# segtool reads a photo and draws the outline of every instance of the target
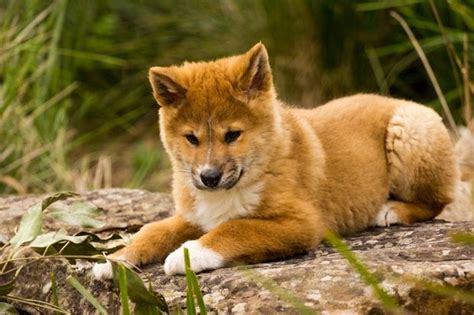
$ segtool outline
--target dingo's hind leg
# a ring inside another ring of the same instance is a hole
[[[437,213],[431,209],[427,208],[426,205],[406,202],[401,201],[389,200],[381,209],[372,223],[373,226],[380,226],[384,227],[398,224],[405,225],[409,225],[413,223],[418,222],[429,220],[433,218]]]
[[[452,142],[446,129],[442,123],[441,118],[431,109],[418,105],[410,103],[397,108],[388,125],[386,139],[386,152],[390,182],[390,190],[391,198],[383,208],[394,213],[385,215],[396,223],[407,224],[432,219],[442,211],[446,204],[451,202],[454,194],[457,177],[457,172]]]

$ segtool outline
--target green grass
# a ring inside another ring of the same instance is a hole
[[[162,189],[169,168],[161,148],[157,145],[156,108],[146,77],[148,66],[180,63],[184,60],[212,59],[245,51],[256,42],[263,41],[268,48],[279,95],[285,100],[309,108],[335,97],[356,92],[379,92],[426,103],[441,112],[441,107],[417,56],[403,30],[389,15],[389,10],[396,10],[406,20],[430,62],[456,122],[463,122],[464,82],[457,60],[461,60],[465,33],[467,37],[467,60],[474,60],[472,24],[473,1],[434,2],[440,19],[435,18],[433,5],[425,1],[312,1],[232,0],[213,3],[208,1],[151,1],[130,2],[125,0],[69,1],[28,1],[0,0],[0,139],[0,192],[9,193],[43,192],[77,188],[84,189],[113,186],[144,187],[150,189]],[[104,168],[104,160],[108,161],[111,176],[99,180],[84,173],[100,174]],[[374,76],[367,73],[372,66]]]
[[[428,1],[406,0],[359,1],[303,0],[285,1],[263,0],[196,1],[146,0],[135,2],[123,0],[71,1],[63,0],[41,1],[0,0],[0,193],[46,192],[78,188],[85,189],[115,186],[156,189],[165,187],[168,166],[162,149],[155,144],[158,140],[156,105],[152,98],[146,75],[149,66],[179,63],[185,60],[211,59],[242,52],[262,40],[269,50],[277,88],[282,99],[308,108],[335,97],[359,91],[382,93],[426,103],[439,112],[447,104],[456,123],[466,123],[470,118],[467,110],[471,105],[472,67],[467,67],[474,59],[474,1]],[[375,292],[387,309],[396,309],[396,304],[379,286],[377,280],[344,244],[333,238],[333,244]],[[187,258],[188,312],[205,312],[205,306],[196,276],[191,270]],[[131,282],[140,284],[139,276],[119,268],[119,287],[125,315],[129,310],[128,301],[134,293],[127,289]],[[297,297],[273,284],[271,280],[253,275],[255,280],[298,309],[306,310]],[[141,295],[133,297],[144,304],[142,310],[167,309],[165,301],[141,285]],[[427,283],[426,288],[440,295],[459,296],[472,302],[472,297],[446,287]],[[53,304],[12,296],[8,297],[13,301],[27,303],[61,313],[53,293]],[[39,232],[36,224],[33,229],[21,231],[19,245],[23,246]],[[452,239],[463,244],[472,244],[472,234],[457,234]],[[432,67],[432,75],[427,76],[420,58],[422,54]],[[389,14],[394,9],[407,25],[403,28]],[[42,210],[36,209],[34,219],[42,219]],[[406,34],[407,28],[414,34],[411,41]],[[418,45],[418,53],[413,49],[414,37]],[[436,78],[436,94],[433,89],[432,78]],[[373,69],[373,77],[366,69]]]
[[[71,94],[79,86],[73,82],[60,83],[63,77],[57,54],[58,44],[63,32],[64,16],[68,1],[55,1],[48,6],[37,1],[30,1],[25,3],[9,2],[0,27],[0,78],[0,137],[4,146],[0,160],[0,180],[3,174],[3,191],[25,192],[36,186],[46,190],[57,189],[55,181],[61,181],[67,168],[65,160],[67,155],[66,144],[69,139],[67,127],[68,121],[66,111]],[[54,176],[58,179],[50,181]]]

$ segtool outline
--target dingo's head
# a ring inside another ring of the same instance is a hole
[[[275,132],[279,115],[278,111],[274,105],[276,96],[274,91],[271,71],[265,47],[259,43],[252,48],[245,54],[209,62],[185,63],[181,66],[161,67],[152,67],[148,73],[155,97],[160,106],[160,122],[161,136],[165,147],[171,158],[175,174],[202,190],[230,189],[238,184],[242,185],[255,181],[265,167],[265,163],[271,153],[273,143],[276,139]]]

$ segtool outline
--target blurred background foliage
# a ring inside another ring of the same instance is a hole
[[[180,63],[185,60],[212,59],[243,52],[261,40],[269,51],[279,96],[285,101],[307,107],[314,107],[336,97],[358,92],[372,92],[410,99],[430,105],[441,113],[439,100],[419,58],[402,27],[389,13],[393,9],[405,19],[425,51],[457,123],[464,124],[462,110],[465,105],[465,81],[453,51],[461,60],[464,51],[468,61],[473,61],[474,0],[427,1],[413,0],[370,1],[330,0],[218,0],[214,1],[154,0],[54,0],[0,0],[0,193],[26,193],[69,189],[82,190],[109,186],[137,187],[153,190],[168,190],[170,173],[168,160],[159,144],[156,107],[147,79],[147,71],[150,66]],[[440,14],[438,22],[434,10]]]

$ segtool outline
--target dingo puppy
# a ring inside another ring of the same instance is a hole
[[[440,118],[433,110],[412,102],[374,95],[356,95],[335,100],[311,110],[297,109],[288,106],[277,99],[266,49],[263,44],[257,44],[244,54],[209,62],[185,63],[181,66],[151,67],[149,76],[154,96],[160,106],[159,115],[161,137],[173,167],[173,195],[177,212],[170,218],[145,225],[133,238],[131,244],[111,256],[136,265],[140,265],[163,260],[166,274],[184,274],[183,246],[189,249],[192,267],[196,272],[218,268],[236,262],[255,263],[291,256],[314,247],[320,243],[326,230],[347,234],[363,230],[372,225],[408,224],[434,218],[452,199],[458,177],[451,139]],[[110,263],[94,266],[95,277],[102,278],[111,277]]]

